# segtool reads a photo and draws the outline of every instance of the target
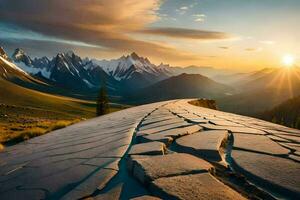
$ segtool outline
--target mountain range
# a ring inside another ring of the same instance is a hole
[[[8,57],[3,48],[0,48],[0,78],[24,87],[42,92],[90,100],[95,100],[100,87],[105,84],[107,88],[110,100],[117,103],[134,104],[148,103],[156,101],[180,98],[211,98],[216,100],[219,109],[240,114],[255,116],[259,113],[270,110],[281,103],[291,98],[300,96],[300,69],[296,67],[290,69],[272,68],[268,68],[248,73],[237,73],[216,68],[191,66],[181,68],[163,64],[156,65],[150,62],[150,60],[135,53],[110,60],[102,60],[90,58],[82,58],[71,51],[63,53],[59,53],[55,56],[51,58],[46,57],[36,58],[31,58],[23,49],[16,49],[12,55]]]
[[[86,58],[82,59],[72,51],[65,53],[60,53],[51,59],[45,57],[32,59],[21,49],[16,49],[10,59],[23,70],[31,75],[43,80],[46,82],[51,82],[58,86],[77,91],[87,91],[99,88],[104,83],[104,81],[110,93],[115,94],[128,89],[137,89],[151,84],[169,77],[172,73],[169,68],[162,65],[157,66],[153,64],[146,58],[140,57],[135,53],[112,60],[99,60]]]

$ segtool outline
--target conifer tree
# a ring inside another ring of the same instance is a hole
[[[104,82],[101,87],[99,91],[99,93],[97,99],[97,103],[96,112],[97,116],[99,116],[109,113],[109,101],[107,93],[106,86],[105,82]]]

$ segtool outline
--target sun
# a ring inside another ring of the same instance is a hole
[[[287,54],[282,57],[282,62],[284,65],[284,66],[288,67],[292,67],[294,64],[295,60],[294,56],[290,55],[291,54]]]

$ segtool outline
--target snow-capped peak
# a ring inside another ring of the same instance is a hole
[[[4,59],[8,59],[8,57],[6,53],[3,48],[3,47],[0,46],[0,56],[4,58]]]
[[[5,65],[6,66],[7,66],[22,73],[27,75],[27,73],[13,63],[1,56],[0,57],[0,64],[2,61]]]
[[[13,61],[19,63],[19,62],[23,62],[24,64],[28,66],[32,65],[32,61],[30,57],[27,55],[23,49],[17,48],[13,54],[12,57]]]
[[[101,60],[91,59],[94,64],[93,68],[94,67],[97,66],[102,68],[105,72],[113,76],[115,79],[120,80],[129,79],[133,73],[139,73],[143,74],[144,73],[151,74],[156,76],[165,75],[165,70],[161,70],[161,67],[159,67],[153,64],[146,58],[138,56],[139,55],[134,52],[127,56],[123,56],[118,59],[108,60]]]

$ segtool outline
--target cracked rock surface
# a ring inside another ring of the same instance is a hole
[[[254,118],[199,107],[189,104],[189,100],[174,100],[135,107],[76,124],[7,148],[0,155],[0,199],[188,199],[245,199],[249,198],[266,199],[300,199],[300,131]]]

